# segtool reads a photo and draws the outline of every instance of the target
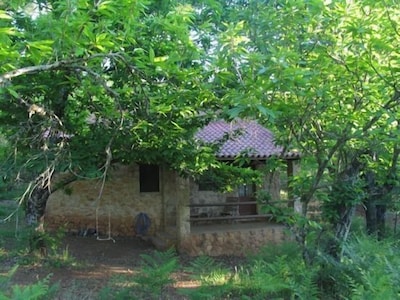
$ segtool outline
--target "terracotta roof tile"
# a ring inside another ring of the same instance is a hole
[[[273,133],[255,121],[245,120],[238,120],[230,122],[219,120],[210,123],[202,129],[196,134],[197,138],[206,143],[222,143],[216,156],[221,159],[232,159],[245,152],[250,158],[257,159],[264,159],[273,156],[282,156],[286,158],[297,158],[299,154],[293,153],[282,155],[283,147],[276,145],[274,139]]]

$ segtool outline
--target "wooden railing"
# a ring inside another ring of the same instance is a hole
[[[224,207],[223,211],[218,215],[214,215],[210,216],[206,214],[191,214],[190,218],[190,222],[193,223],[230,220],[240,220],[247,221],[258,220],[263,219],[268,220],[272,219],[273,215],[271,214],[257,214],[257,201],[252,197],[227,197],[226,202],[220,203],[194,204],[189,205],[190,208],[218,207]]]

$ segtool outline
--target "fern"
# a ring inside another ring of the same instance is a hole
[[[51,275],[48,275],[46,278],[36,283],[31,285],[25,286],[14,285],[11,289],[10,295],[4,294],[0,291],[0,299],[26,300],[32,300],[41,299],[48,295],[49,291],[49,280]]]
[[[340,293],[338,296],[354,299],[398,299],[400,295],[400,275],[398,271],[400,267],[400,259],[398,255],[400,249],[398,241],[386,240],[379,241],[373,237],[360,234],[356,236],[352,236],[343,247],[344,253],[342,260],[339,265],[333,269],[337,271],[332,275],[338,288],[337,289]]]
[[[19,265],[15,265],[12,269],[8,271],[6,275],[4,275],[0,274],[0,289],[3,290],[4,288],[9,282],[12,276],[15,274],[19,267]]]
[[[208,256],[203,255],[203,256],[196,257],[193,261],[191,261],[187,267],[186,266],[185,271],[192,274],[192,278],[195,279],[200,280],[203,275],[209,274],[217,269],[221,268],[221,264],[216,262],[214,259]]]
[[[178,262],[176,252],[172,249],[164,252],[154,251],[152,255],[145,254],[141,255],[142,261],[142,271],[139,275],[134,278],[134,282],[139,285],[137,288],[142,294],[146,293],[153,296],[160,296],[162,292],[163,288],[173,283],[175,281],[171,278],[171,274],[178,268]]]
[[[172,247],[171,249],[161,252],[163,251],[154,251],[151,255],[147,254],[144,254],[140,255],[140,256],[142,260],[141,264],[143,268],[146,268],[153,269],[161,266],[174,260],[177,264],[177,255],[174,249]]]
[[[208,256],[199,256],[190,262],[189,266],[185,267],[185,271],[191,274],[191,278],[200,282],[201,286],[197,289],[181,290],[180,293],[192,299],[223,299],[230,298],[229,295],[233,289],[232,284],[232,273],[227,269],[222,267],[222,264],[217,262],[212,258]]]

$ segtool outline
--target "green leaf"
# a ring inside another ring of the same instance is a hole
[[[275,113],[271,110],[260,104],[256,106],[260,113],[265,117],[266,117],[271,120],[275,119]]]
[[[1,34],[10,35],[18,35],[18,31],[14,28],[8,27],[3,27],[1,28],[0,29],[0,36]]]
[[[15,90],[11,88],[7,88],[7,90],[14,98],[19,99],[20,97],[20,96]]]
[[[154,49],[152,48],[150,48],[149,51],[149,59],[151,63],[154,63],[155,55]]]
[[[52,52],[52,46],[54,42],[55,41],[49,40],[42,40],[38,41],[30,42],[27,43],[28,47],[33,48],[35,48],[43,52]]]
[[[6,11],[2,10],[0,10],[0,19],[3,19],[12,20],[12,18],[9,14],[8,15]]]
[[[237,106],[232,108],[227,111],[227,113],[229,117],[229,118],[234,119],[238,117],[239,117],[240,114],[244,111],[245,111],[245,107],[241,105],[237,105]]]

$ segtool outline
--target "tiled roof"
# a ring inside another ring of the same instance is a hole
[[[206,143],[221,143],[218,151],[216,155],[219,159],[232,159],[244,153],[249,157],[255,159],[264,159],[273,156],[277,156],[287,158],[298,158],[298,153],[287,153],[283,154],[283,147],[276,145],[274,139],[272,132],[260,125],[256,121],[244,120],[238,120],[230,122],[219,120],[210,123],[200,130],[196,135],[198,139]]]

